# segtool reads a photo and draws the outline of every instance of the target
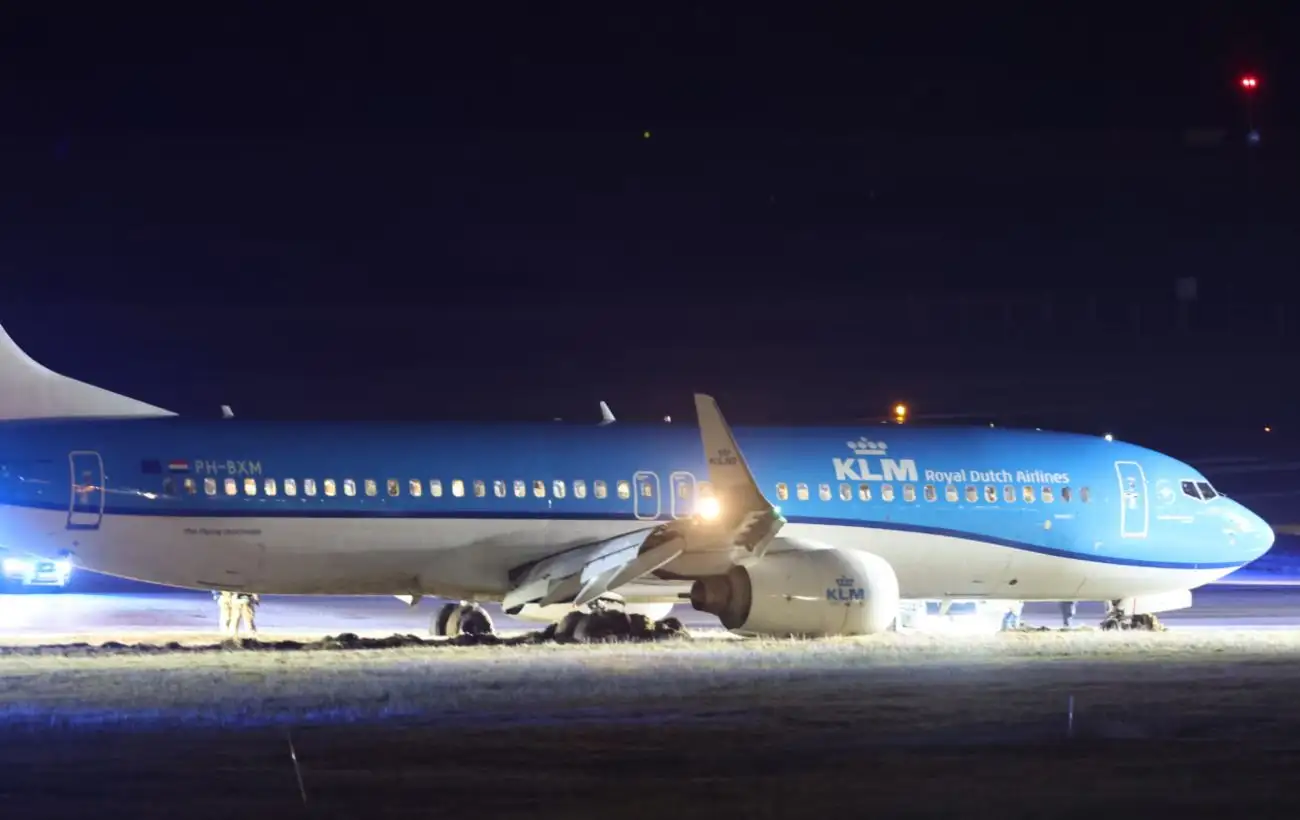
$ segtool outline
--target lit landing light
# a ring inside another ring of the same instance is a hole
[[[699,499],[697,507],[697,512],[700,517],[705,520],[710,521],[717,519],[720,513],[720,503],[716,497],[709,496]]]
[[[1113,442],[1113,435],[1109,433],[1108,433],[1104,435],[1104,439],[1108,442]]]

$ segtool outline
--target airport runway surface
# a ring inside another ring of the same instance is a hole
[[[216,633],[216,606],[209,593],[182,591],[100,593],[96,594],[30,591],[0,596],[0,641],[27,643],[34,641],[93,640],[147,641],[210,638]],[[412,608],[390,597],[266,596],[258,613],[259,629],[265,637],[304,638],[351,632],[368,637],[401,634],[427,635],[431,616],[437,611],[439,601],[429,599]],[[1300,629],[1300,586],[1244,584],[1210,586],[1195,591],[1193,608],[1160,616],[1171,629]],[[673,612],[692,632],[721,631],[717,619],[682,604]],[[1059,611],[1053,604],[1027,604],[1023,620],[1031,626],[1061,626]],[[493,605],[487,607],[503,631],[540,629],[543,624],[510,618]],[[1081,604],[1078,625],[1095,625],[1101,618],[1100,604]]]

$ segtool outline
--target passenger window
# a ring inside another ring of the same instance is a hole
[[[870,501],[872,497],[871,489],[869,484],[863,483],[858,485],[858,492],[859,500],[864,501]]]
[[[264,481],[264,493],[268,496],[275,496],[277,493],[277,481],[273,478],[266,478]]]
[[[784,501],[788,499],[788,486],[783,482],[781,482],[776,485],[776,493],[778,500]]]
[[[377,496],[377,482],[373,479],[364,479],[364,485],[365,495],[370,497]]]
[[[552,487],[554,497],[558,499],[564,498],[566,494],[566,488],[564,480],[553,480]]]
[[[230,477],[224,478],[224,485],[226,496],[232,496],[236,495],[238,489],[236,480]]]
[[[998,499],[997,490],[993,485],[985,485],[984,490],[984,495],[986,503],[993,504],[997,503]]]
[[[1007,503],[1016,503],[1016,495],[1014,485],[1004,485],[1003,490],[1003,500]]]
[[[807,484],[803,483],[796,484],[796,493],[798,500],[805,501],[809,499],[809,492]]]
[[[587,495],[587,487],[584,480],[574,480],[573,485],[573,493],[575,498],[580,499],[585,499]],[[683,498],[686,497],[685,493],[689,490],[686,484],[682,484]]]
[[[169,476],[163,478],[162,491],[163,496],[171,496],[175,495],[175,482],[173,478]]]
[[[343,481],[343,489],[345,496],[354,497],[357,492],[357,488],[355,480],[348,478]]]
[[[507,494],[506,487],[506,482],[503,480],[494,480],[493,484],[494,494],[496,498],[505,498]]]
[[[430,479],[429,484],[430,495],[433,497],[441,497],[443,494],[443,489],[442,482],[437,479]]]
[[[651,482],[648,478],[644,478],[639,483],[640,494],[642,497],[649,498],[653,497],[656,484],[656,482]]]
[[[421,497],[423,493],[423,483],[417,479],[410,479],[408,482],[408,491],[411,496],[416,497]]]
[[[1033,503],[1035,499],[1035,492],[1033,487],[1027,485],[1023,487],[1023,498],[1026,503]]]
[[[603,499],[607,497],[607,486],[604,480],[597,480],[593,482],[593,485],[596,499]]]
[[[533,485],[533,493],[536,498],[544,498],[546,493],[545,484],[543,480],[534,480]]]
[[[903,500],[908,503],[915,502],[916,500],[916,493],[914,485],[910,484],[903,484]]]
[[[1053,503],[1053,489],[1049,486],[1042,486],[1040,492],[1040,496],[1043,503]]]
[[[247,496],[254,496],[257,492],[257,482],[255,478],[249,477],[244,479],[244,491]]]
[[[831,497],[831,492],[829,484],[823,483],[819,485],[819,498],[823,501],[829,501]]]
[[[459,498],[464,496],[464,484],[462,479],[453,479],[451,485],[452,496]]]
[[[619,499],[626,500],[631,497],[630,486],[628,480],[619,480],[617,483],[617,494]]]
[[[1090,499],[1090,490],[1088,487],[1084,487],[1079,490],[1079,499],[1081,503],[1089,503]]]
[[[337,490],[336,481],[331,478],[329,479],[325,479],[323,483],[324,495],[331,497],[336,496]]]
[[[967,485],[965,489],[965,495],[967,503],[976,503],[978,500],[978,489],[973,485]]]
[[[880,494],[882,501],[888,502],[892,502],[895,496],[894,492],[894,488],[892,484],[882,484],[880,490]]]
[[[959,494],[956,485],[948,484],[945,488],[945,498],[948,503],[957,503],[959,499]]]
[[[1069,502],[1071,499],[1071,490],[1069,486],[1066,486],[1061,489],[1061,493],[1060,493],[1062,502]]]
[[[187,494],[192,495],[196,494],[197,488],[195,479],[191,477],[184,478],[183,486]]]
[[[936,488],[933,484],[928,484],[923,487],[924,497],[927,502],[933,502],[937,500],[937,493]]]
[[[522,480],[514,480],[513,484],[514,496],[518,498],[522,498],[526,497],[526,483]]]
[[[306,478],[303,482],[304,494],[308,496],[315,496],[317,493],[317,487],[315,479],[311,478]]]
[[[474,480],[473,483],[474,497],[482,498],[486,496],[486,485],[484,480]]]
[[[213,496],[217,494],[217,483],[215,478],[211,477],[205,477],[204,482],[204,490],[206,495]]]
[[[851,485],[846,483],[840,483],[840,496],[843,501],[851,501],[853,498],[853,489]]]
[[[400,482],[396,479],[391,479],[386,480],[386,489],[388,497],[398,497],[400,494]]]
[[[297,483],[296,479],[290,478],[285,478],[283,484],[284,494],[287,496],[297,496]]]

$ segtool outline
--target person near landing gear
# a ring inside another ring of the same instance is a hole
[[[234,610],[232,614],[233,632],[237,636],[241,628],[247,626],[248,637],[256,639],[257,635],[255,618],[255,611],[260,602],[259,595],[251,593],[240,593],[236,596]]]
[[[233,625],[234,606],[233,595],[230,591],[222,590],[215,590],[211,593],[218,604],[219,629],[223,637],[230,637],[233,633]]]
[[[1068,629],[1072,627],[1073,620],[1077,613],[1077,602],[1071,601],[1063,601],[1060,604],[1064,628]]]

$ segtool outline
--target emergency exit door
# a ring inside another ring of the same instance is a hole
[[[639,471],[634,475],[633,486],[634,514],[637,519],[646,520],[654,520],[659,517],[661,508],[660,479],[656,473],[648,471]]]
[[[102,520],[105,502],[103,461],[99,453],[92,451],[74,451],[69,454],[71,487],[71,498],[67,525],[67,529],[98,529]]]

